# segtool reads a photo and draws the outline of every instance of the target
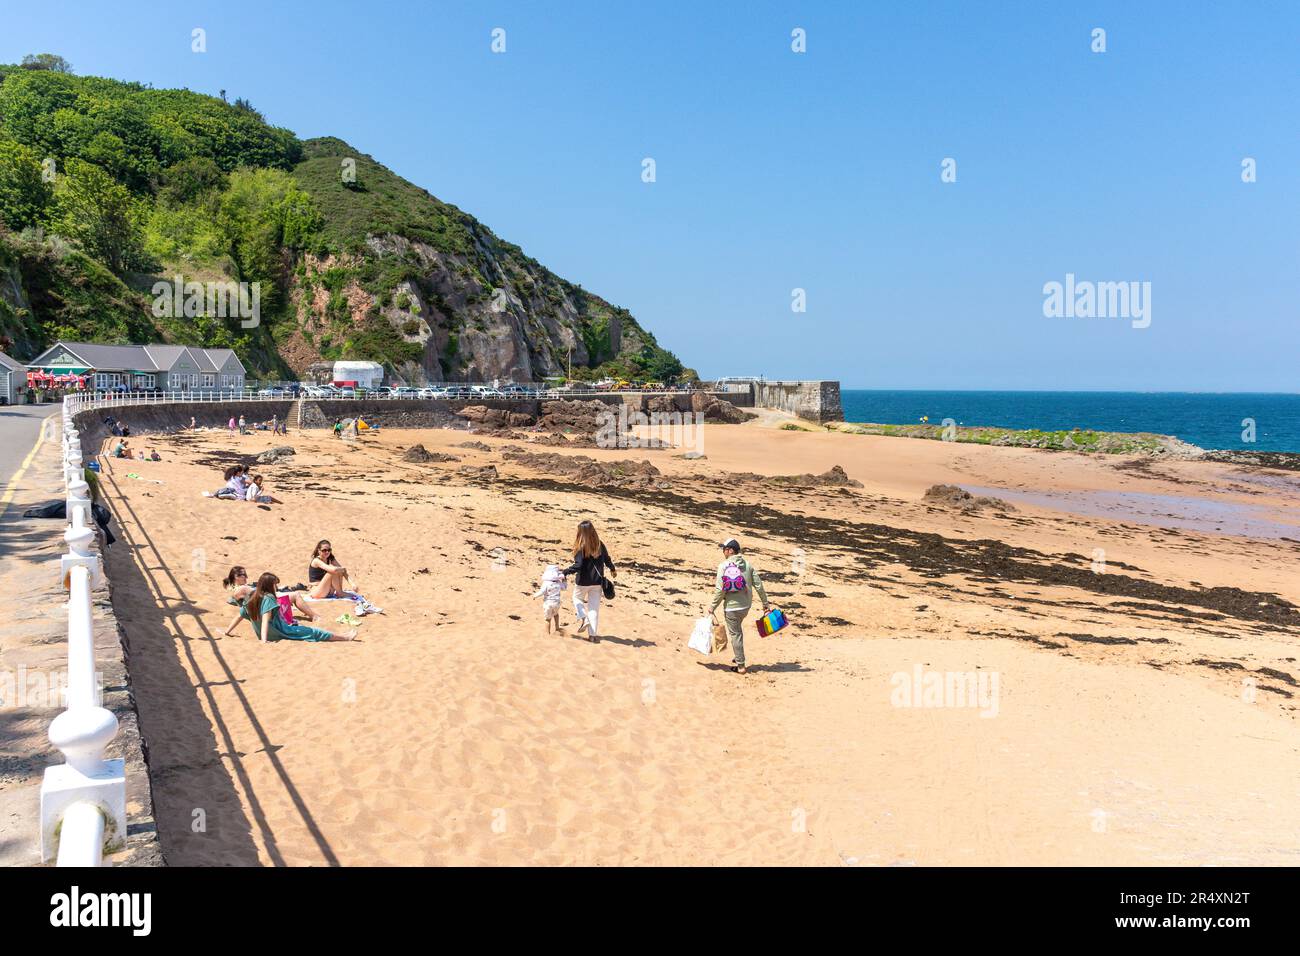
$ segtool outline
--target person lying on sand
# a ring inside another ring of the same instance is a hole
[[[308,570],[311,597],[318,599],[342,596],[346,590],[344,583],[348,577],[346,568],[338,564],[332,550],[329,540],[321,540],[313,551]]]
[[[764,613],[769,610],[770,604],[760,577],[753,567],[741,554],[741,548],[736,539],[732,538],[721,543],[723,559],[718,568],[713,598],[708,610],[712,618],[719,604],[724,604],[724,621],[734,655],[733,670],[741,675],[747,673],[744,649],[742,624],[752,605],[752,594],[756,591],[762,602]]]
[[[335,634],[323,629],[306,625],[290,624],[284,620],[276,592],[280,580],[271,572],[264,572],[259,578],[257,586],[247,600],[241,614],[248,617],[261,642],[283,639],[312,642],[329,641],[351,641],[357,634],[355,627],[344,633]]]
[[[239,609],[234,619],[224,633],[231,637],[240,620],[246,616],[242,610],[255,588],[248,583],[248,577],[244,566],[233,566],[222,583],[228,593],[227,603]],[[276,596],[286,623],[295,623],[295,614],[309,621],[315,620],[317,616],[299,592],[287,592]]]
[[[282,503],[280,500],[275,498],[268,494],[264,494],[265,485],[265,481],[263,476],[259,474],[252,477],[247,487],[246,494],[246,500],[251,502],[271,504]]]

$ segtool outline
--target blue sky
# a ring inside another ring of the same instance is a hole
[[[335,135],[474,216],[560,274],[628,309],[700,374],[839,379],[848,387],[1300,391],[1300,270],[1297,263],[1300,74],[1294,65],[1300,6],[1293,3],[915,3],[439,2],[4,2],[0,62],[47,50],[67,57],[77,72],[246,97],[272,121],[304,136]],[[1042,287],[1068,273],[1082,280],[1152,282],[1151,326],[1135,330],[1127,319],[1045,319]],[[1241,182],[1242,158],[1257,160],[1258,182]],[[194,27],[207,30],[207,53],[190,52]],[[807,53],[791,52],[791,30],[806,30]],[[955,158],[957,182],[940,182],[940,163]],[[506,30],[506,53],[491,53],[491,30]],[[1095,27],[1106,29],[1106,53],[1089,49]],[[807,312],[790,310],[794,288],[806,289]],[[657,182],[641,182],[644,157],[656,161]]]

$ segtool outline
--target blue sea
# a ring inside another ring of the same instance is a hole
[[[1173,436],[1206,449],[1300,452],[1300,394],[974,391],[875,390],[842,390],[844,420],[888,424],[916,424],[925,415],[935,426],[950,417],[960,425],[996,426],[1017,429],[1059,430],[1076,428],[1120,432],[1148,432]],[[1254,421],[1254,442],[1245,440],[1246,418]]]

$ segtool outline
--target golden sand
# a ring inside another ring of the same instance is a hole
[[[1018,504],[1016,512],[958,512],[924,503],[924,489],[938,483],[1069,491],[1106,489],[1249,503],[1281,522],[1300,525],[1297,495],[1238,479],[1231,465],[1167,461],[1134,471],[1118,459],[881,437],[781,431],[766,419],[742,426],[707,426],[703,461],[684,461],[667,450],[572,450],[599,460],[650,459],[665,475],[665,489],[585,489],[504,458],[498,449],[523,443],[487,437],[491,453],[457,447],[473,435],[454,430],[384,431],[351,447],[323,432],[291,435],[296,456],[259,469],[280,506],[203,499],[232,453],[251,455],[286,440],[211,432],[146,440],[164,462],[105,462],[104,483],[121,541],[107,558],[150,763],[162,847],[170,864],[1295,864],[1300,861],[1300,736],[1296,735],[1300,644],[1283,602],[1300,602],[1296,543],[1157,527]],[[301,582],[317,539],[329,538],[361,591],[388,614],[364,618],[356,643],[256,643],[248,627],[222,637],[231,615],[219,582],[231,563]],[[738,536],[793,625],[761,640],[747,621],[748,676],[686,648],[692,625],[710,595],[722,538]],[[562,635],[546,635],[535,590],[544,565],[564,562],[578,520],[592,517],[619,567],[617,600],[602,609],[601,644],[577,640],[567,594]],[[920,673],[997,675],[997,706],[898,706],[898,687]],[[819,473],[838,463],[864,487],[795,489],[727,475]],[[461,461],[419,465],[399,460],[413,442]],[[460,466],[496,465],[499,480],[470,479]],[[1105,549],[1103,575],[1091,570],[1095,548]],[[1233,597],[1216,586],[1266,595]]]

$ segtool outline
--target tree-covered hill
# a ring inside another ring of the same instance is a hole
[[[0,66],[0,333],[15,356],[27,358],[58,337],[121,343],[153,340],[235,348],[255,375],[296,376],[322,358],[382,360],[403,380],[539,379],[572,368],[575,378],[614,375],[655,379],[679,377],[685,370],[630,314],[554,274],[456,207],[446,204],[337,138],[301,141],[288,130],[272,126],[246,101],[70,74],[56,57],[44,56],[24,66]],[[153,283],[180,275],[185,282],[257,283],[261,321],[254,327],[204,311],[178,316],[154,307]]]

